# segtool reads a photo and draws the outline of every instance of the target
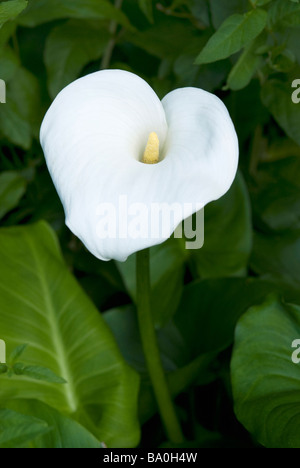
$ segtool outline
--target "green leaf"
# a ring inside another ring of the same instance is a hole
[[[10,21],[0,26],[0,49],[6,44],[11,36],[12,36],[16,29],[16,22],[14,21]],[[1,67],[1,78],[4,70]]]
[[[156,323],[160,326],[168,321],[175,311],[181,297],[184,272],[184,264],[187,257],[187,252],[181,239],[171,238],[164,243],[150,249],[151,292],[151,305]],[[132,254],[126,262],[118,262],[117,264],[129,293],[134,301],[136,300],[136,254]]]
[[[1,79],[2,79],[6,82],[7,82],[13,77],[20,65],[20,61],[16,54],[15,54],[11,48],[7,47],[0,51],[0,61]]]
[[[47,68],[48,80],[48,86],[51,97],[54,98],[58,92],[68,84],[75,80],[85,65],[92,61],[99,59],[103,52],[109,39],[109,35],[107,31],[99,28],[99,24],[91,21],[75,20],[71,20],[52,29],[47,39],[45,51],[45,63]]]
[[[256,54],[256,49],[258,45],[257,41],[255,40],[247,47],[245,49],[232,69],[228,77],[227,83],[227,87],[233,90],[239,90],[247,86],[250,82],[253,76],[258,69],[262,62],[262,58]]]
[[[46,22],[64,18],[87,19],[108,19],[113,20],[125,26],[129,27],[130,25],[126,17],[123,12],[116,8],[106,0],[65,0],[62,2],[59,0],[30,0],[29,5],[25,12],[18,18],[18,22],[22,25],[32,27],[42,24]]]
[[[27,6],[28,2],[25,0],[10,0],[12,1],[1,2],[0,7],[0,29],[2,24],[3,24],[7,21],[13,19],[19,15]]]
[[[80,422],[90,430],[100,440],[111,446],[133,447],[138,442],[139,430],[136,419],[136,410],[138,386],[138,376],[125,363],[108,328],[99,313],[77,284],[62,259],[56,237],[51,229],[44,222],[39,224],[17,227],[0,229],[0,324],[1,336],[6,342],[8,351],[24,341],[30,345],[26,352],[26,365],[46,367],[67,381],[65,386],[16,376],[12,379],[3,376],[1,380],[0,393],[1,402],[12,398],[38,399]]]
[[[251,193],[253,212],[255,219],[255,223],[260,229],[277,231],[296,230],[300,230],[300,201],[299,197],[300,187],[300,161],[299,156],[286,156],[293,153],[288,146],[284,145],[283,150],[285,158],[260,164],[257,169],[253,180],[251,184]],[[278,146],[276,143],[276,150]]]
[[[269,294],[280,289],[277,284],[260,280],[228,278],[229,279],[203,280],[192,283],[184,288],[184,293],[180,304],[174,316],[173,320],[157,331],[158,342],[161,353],[163,365],[166,371],[171,393],[174,397],[183,391],[196,380],[198,385],[204,385],[216,379],[218,363],[217,355],[233,343],[234,330],[238,319],[251,305],[258,304]],[[132,306],[109,310],[104,314],[104,318],[110,327],[127,362],[141,374],[142,384],[139,399],[139,415],[142,423],[148,420],[157,410],[156,404],[151,386],[147,374],[138,328],[136,313]]]
[[[10,365],[13,365],[17,360],[25,351],[28,346],[28,344],[23,344],[21,345],[16,347],[11,353],[9,357],[9,361]]]
[[[235,181],[227,194],[217,201],[211,203],[205,207],[205,235],[204,244],[201,249],[190,251],[190,261],[192,269],[196,276],[207,277],[239,276],[245,274],[252,246],[252,233],[251,210],[249,197],[246,185],[240,173],[238,173]]]
[[[18,448],[22,447],[35,438],[50,431],[51,429],[46,422],[31,416],[24,415],[9,409],[0,409],[0,448]]]
[[[51,383],[64,384],[66,383],[65,379],[58,376],[53,372],[49,369],[41,366],[27,366],[22,363],[18,362],[13,365],[13,372],[17,375],[21,375],[26,376],[34,380],[38,380]]]
[[[256,280],[249,278],[229,278],[225,279],[212,279],[193,282],[185,287],[180,305],[174,317],[174,324],[180,332],[182,339],[189,351],[191,357],[195,357],[209,352],[216,351],[220,352],[232,344],[235,326],[240,316],[250,307],[255,304],[258,304],[269,294],[276,291],[284,291],[284,287],[268,281]]]
[[[299,120],[300,118],[300,106],[292,102],[291,98],[293,90],[290,84],[276,80],[269,81],[263,86],[261,96],[263,103],[273,116],[277,122],[283,129],[289,137],[293,139],[300,146]]]
[[[263,445],[269,448],[300,448],[300,418],[299,414],[300,404],[300,383],[299,364],[292,362],[292,354],[299,354],[292,344],[295,339],[299,339],[300,333],[300,307],[290,304],[281,304],[276,298],[272,297],[261,305],[251,308],[240,320],[236,329],[234,350],[231,365],[231,370],[235,411],[238,418],[251,434]]]
[[[255,233],[253,252],[251,258],[251,268],[257,273],[273,279],[280,280],[285,282],[298,290],[299,289],[300,275],[299,267],[300,257],[300,240],[298,231],[292,232],[282,233],[274,235],[259,233]]]
[[[197,58],[195,63],[199,65],[205,63],[209,63],[224,59],[239,51],[241,49],[261,33],[265,27],[267,22],[267,12],[260,9],[255,9],[243,15],[237,14],[229,17],[225,21],[210,39]]]
[[[146,16],[150,23],[153,23],[153,7],[152,0],[138,0],[140,9],[144,14]]]
[[[7,171],[0,174],[0,219],[4,217],[7,213],[16,207],[23,196],[26,190],[26,180],[17,172],[11,171]]]
[[[37,78],[27,70],[23,68],[17,68],[12,78],[7,84],[7,89],[6,104],[0,106],[0,132],[10,141],[16,145],[20,146],[25,149],[29,149],[34,135],[37,137],[41,120],[41,112],[39,86]]]
[[[27,445],[31,448],[100,448],[101,444],[90,432],[77,422],[65,416],[49,406],[36,400],[25,400],[20,399],[12,401],[8,404],[9,409],[17,411],[28,417],[36,417],[50,427],[52,431],[48,431],[39,435]]]
[[[289,27],[300,26],[300,4],[295,2],[285,2],[281,0],[276,0],[272,2],[271,7],[269,11],[269,22],[272,27],[276,26]]]

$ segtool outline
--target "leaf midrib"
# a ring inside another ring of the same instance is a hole
[[[47,318],[50,325],[52,341],[55,350],[57,364],[60,370],[60,377],[62,377],[68,382],[64,385],[66,400],[71,413],[75,413],[77,410],[79,405],[72,374],[69,364],[68,358],[65,351],[63,339],[57,322],[56,315],[52,300],[48,290],[47,283],[45,279],[44,272],[34,245],[30,236],[25,233],[26,238],[33,255],[34,260],[36,264],[38,273],[38,277],[40,281],[46,308],[48,311]]]

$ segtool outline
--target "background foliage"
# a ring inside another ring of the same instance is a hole
[[[100,447],[102,442],[111,447],[171,446],[165,439],[144,363],[135,316],[134,255],[124,264],[98,262],[65,227],[62,208],[48,173],[38,139],[41,121],[52,100],[63,87],[79,76],[107,67],[129,70],[143,77],[161,97],[177,87],[196,86],[215,93],[226,103],[237,129],[240,146],[240,171],[228,194],[205,209],[205,245],[200,251],[185,250],[182,241],[174,238],[151,250],[152,284],[152,303],[163,361],[187,439],[186,446],[203,447],[300,447],[300,383],[298,366],[291,361],[292,341],[300,337],[300,296],[299,292],[300,230],[300,105],[292,102],[292,82],[300,77],[300,3],[296,0],[128,0],[112,2],[105,0],[12,0],[0,3],[0,78],[7,82],[7,103],[0,106],[0,337],[6,341],[9,357],[7,365],[0,365],[0,447]]]

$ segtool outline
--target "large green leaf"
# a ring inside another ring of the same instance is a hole
[[[51,97],[55,97],[60,90],[68,84],[76,79],[84,66],[90,62],[99,58],[104,50],[110,37],[107,31],[100,28],[98,24],[91,21],[75,20],[71,20],[64,24],[52,29],[47,39],[45,51],[45,60],[48,76],[48,85]]]
[[[34,437],[27,446],[31,448],[100,448],[101,444],[90,432],[77,422],[70,418],[65,416],[49,406],[36,400],[12,400],[8,405],[10,410],[18,411],[20,415],[22,414],[24,418],[35,417],[48,429]],[[18,445],[15,442],[14,449]]]
[[[50,21],[63,18],[92,19],[110,19],[129,27],[129,23],[125,15],[106,0],[63,0],[63,2],[59,0],[30,0],[28,7],[24,13],[18,18],[18,22],[23,25],[32,27]]]
[[[233,393],[236,414],[238,418],[256,439],[262,444],[270,448],[300,448],[300,381],[299,364],[293,362],[292,358],[293,352],[296,358],[299,353],[299,343],[298,349],[293,349],[292,344],[300,335],[300,306],[281,304],[276,298],[272,297],[261,305],[251,308],[240,320],[236,329],[235,342],[231,366]]]
[[[255,9],[243,15],[236,14],[226,19],[225,21],[210,39],[204,48],[198,56],[195,63],[200,64],[213,62],[226,58],[242,49],[246,45],[260,34],[265,27],[267,22],[267,15],[266,11],[259,9]]]
[[[14,171],[8,171],[0,174],[0,219],[5,215],[11,210],[17,206],[20,200],[24,194],[26,189],[26,181],[18,172]]]
[[[22,355],[22,361],[27,365],[47,367],[57,375],[65,379],[67,383],[63,385],[34,380],[24,376],[15,376],[10,379],[4,375],[1,376],[0,397],[2,403],[12,398],[39,399],[79,421],[109,446],[133,446],[137,443],[139,432],[136,419],[136,405],[138,386],[138,377],[124,362],[110,332],[100,315],[75,281],[62,260],[57,240],[48,226],[43,222],[35,225],[1,229],[0,234],[0,322],[1,338],[6,341],[8,353],[18,345],[27,342],[28,346]]]
[[[21,13],[26,7],[28,3],[26,0],[10,0],[12,1],[1,2],[0,7],[0,28],[7,21],[13,19]]]
[[[198,250],[190,251],[190,260],[192,268],[196,276],[207,277],[239,276],[245,274],[249,256],[251,251],[252,244],[251,211],[249,197],[246,185],[240,173],[238,173],[236,179],[228,193],[216,202],[213,202],[205,207],[204,244],[202,248]]]
[[[233,343],[234,330],[238,319],[249,307],[255,304],[259,304],[269,293],[279,291],[283,292],[284,288],[274,283],[248,278],[227,278],[225,279],[212,279],[193,282],[185,287],[180,305],[174,317],[174,324],[179,331],[182,339],[191,357],[195,357],[213,351],[220,351],[225,349]]]
[[[289,84],[276,80],[272,80],[266,82],[262,89],[261,97],[264,104],[268,109],[278,123],[284,130],[288,136],[294,140],[300,146],[299,120],[300,118],[300,106],[292,102],[291,96],[293,90],[290,83]]]
[[[18,448],[23,447],[38,436],[46,433],[51,430],[47,422],[39,418],[34,417],[30,415],[25,415],[6,408],[4,409],[0,409],[0,448]]]

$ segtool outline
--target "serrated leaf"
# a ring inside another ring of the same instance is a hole
[[[261,305],[251,308],[240,320],[236,329],[234,350],[231,365],[231,372],[236,416],[252,435],[263,445],[269,448],[300,448],[300,418],[299,414],[300,402],[300,382],[299,365],[292,361],[293,352],[300,354],[292,346],[295,339],[299,339],[300,333],[300,307],[292,304],[282,304],[275,297],[271,297]]]
[[[18,358],[22,355],[28,346],[27,344],[22,344],[18,346],[11,352],[9,359],[9,363],[11,364],[14,364]]]
[[[194,62],[199,65],[205,63],[209,63],[224,59],[239,51],[252,40],[260,34],[267,24],[267,12],[261,9],[255,9],[243,15],[237,14],[229,17],[225,21],[210,39]]]
[[[22,363],[18,362],[13,365],[13,372],[17,375],[23,375],[30,378],[34,380],[38,380],[46,382],[59,384],[63,384],[67,383],[66,380],[58,376],[50,369],[40,366],[27,366]]]

